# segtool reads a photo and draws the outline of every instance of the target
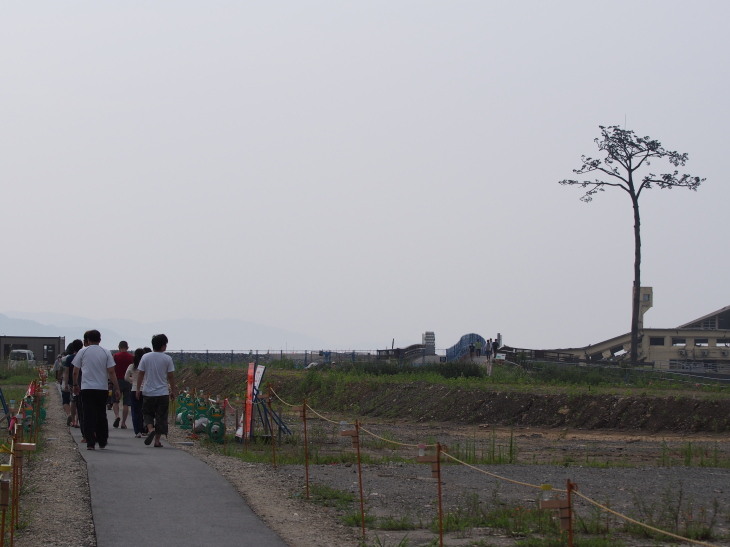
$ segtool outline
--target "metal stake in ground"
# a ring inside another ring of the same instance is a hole
[[[442,451],[446,451],[447,447],[436,442],[435,449],[435,454],[426,456],[425,452],[426,446],[422,444],[418,446],[418,454],[416,461],[420,463],[431,463],[432,478],[436,478],[437,482],[438,502],[439,534],[439,546],[443,547],[443,514],[442,493],[441,478],[440,455]]]
[[[301,407],[294,407],[294,410],[298,411],[303,423],[304,447],[305,471],[305,485],[306,499],[310,499],[309,478],[309,467],[308,444],[307,418],[306,413],[307,403],[305,398]]]
[[[7,508],[9,504],[10,492],[10,484],[8,480],[2,480],[0,483],[0,505],[2,513],[2,521],[0,527],[0,547],[4,546],[5,540],[5,527]]]
[[[362,536],[364,539],[366,535],[365,524],[364,497],[362,475],[361,458],[359,438],[359,422],[355,420],[355,430],[341,430],[341,436],[351,436],[352,446],[356,448],[359,484],[361,522]]]

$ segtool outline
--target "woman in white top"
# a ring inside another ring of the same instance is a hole
[[[134,359],[133,363],[129,365],[125,374],[124,379],[132,384],[132,402],[131,407],[133,428],[136,438],[142,438],[146,432],[143,423],[142,404],[143,398],[141,397],[138,399],[136,395],[137,388],[138,366],[143,355],[152,351],[146,347],[144,348],[137,348],[134,353]]]

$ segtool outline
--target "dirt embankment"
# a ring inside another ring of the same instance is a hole
[[[309,374],[327,374],[296,371],[268,371],[265,381],[272,385],[278,395],[294,404],[300,404],[305,397],[320,409],[379,419],[393,419],[424,423],[433,422],[498,426],[608,430],[680,433],[725,433],[730,431],[730,399],[710,399],[700,391],[674,392],[659,396],[625,389],[614,394],[596,394],[582,389],[569,393],[547,393],[526,389],[519,391],[483,388],[456,388],[444,385],[419,382],[393,384],[367,381],[344,385],[323,377],[313,381]],[[197,373],[191,369],[184,369],[179,373],[178,386],[234,398],[245,393],[245,379],[243,370],[210,368]]]

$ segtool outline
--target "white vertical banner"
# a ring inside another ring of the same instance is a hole
[[[255,373],[254,387],[255,387],[256,392],[257,394],[260,390],[259,391],[260,384],[266,368],[264,365],[258,365],[256,368]]]

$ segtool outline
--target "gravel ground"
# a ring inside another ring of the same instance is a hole
[[[49,391],[49,399],[46,405],[46,419],[38,443],[39,450],[24,468],[24,481],[20,503],[20,528],[15,535],[15,543],[18,547],[47,545],[77,547],[82,546],[94,547],[96,541],[91,509],[86,464],[80,455],[76,444],[69,433],[59,391],[51,384]]]
[[[730,470],[694,467],[586,468],[577,466],[521,465],[478,466],[478,470],[462,465],[442,465],[443,502],[446,512],[470,505],[477,495],[485,510],[500,505],[522,505],[527,509],[534,507],[539,490],[513,481],[535,485],[546,483],[562,489],[568,479],[577,484],[580,493],[614,510],[646,522],[649,514],[668,508],[673,513],[700,517],[703,511],[717,506],[714,545],[730,546]],[[24,527],[16,533],[16,546],[60,545],[95,546],[85,466],[67,429],[58,393],[51,388],[42,440],[43,449],[26,470],[25,492],[21,501],[21,520]],[[292,547],[360,546],[360,529],[342,525],[341,511],[303,500],[305,472],[303,466],[280,466],[246,463],[197,444],[181,447],[212,466],[233,484],[261,518]],[[426,528],[437,515],[437,483],[431,476],[429,464],[393,463],[385,465],[364,465],[362,478],[367,513],[378,518],[404,519],[423,527],[408,531],[368,530],[366,545],[398,545],[404,537],[410,546],[430,544],[439,537]],[[322,485],[359,495],[358,466],[339,464],[310,467],[310,484]],[[484,528],[445,535],[445,545],[472,545],[511,546],[518,541],[497,530]],[[677,544],[622,537],[627,546]],[[591,519],[591,507],[578,497],[575,512],[584,518]],[[173,427],[169,442],[186,441],[186,432]],[[615,517],[611,529],[618,527]],[[359,508],[357,503],[347,513]]]

